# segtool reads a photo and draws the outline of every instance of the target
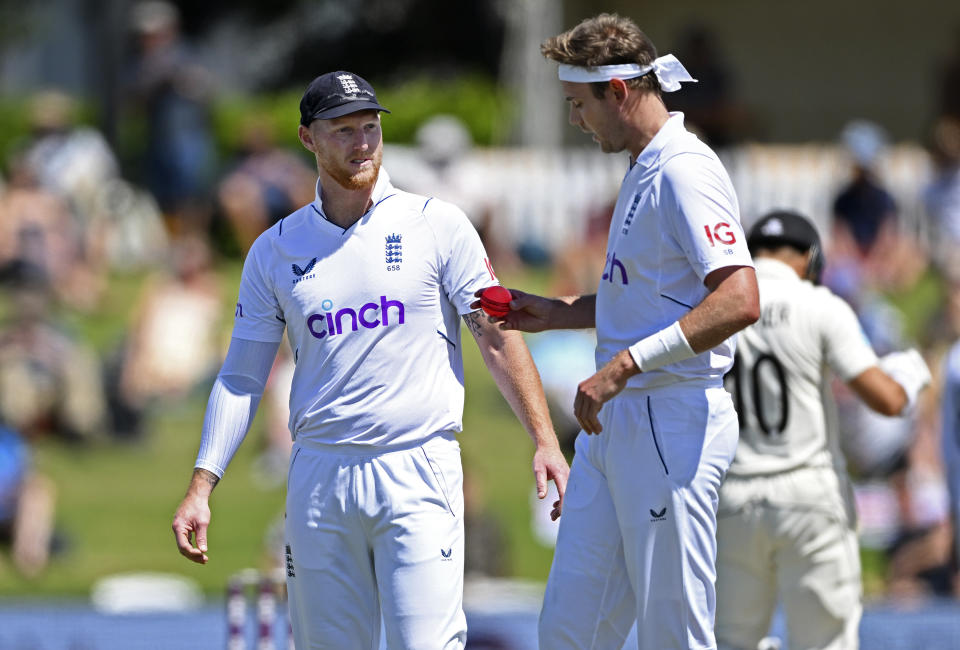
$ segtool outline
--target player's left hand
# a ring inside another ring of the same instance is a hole
[[[574,403],[574,414],[582,429],[588,434],[599,434],[602,430],[602,426],[598,419],[598,415],[602,405],[623,390],[629,377],[640,372],[628,351],[624,350],[619,353],[599,371],[579,384]]]
[[[560,517],[562,510],[562,505],[569,473],[569,466],[559,446],[554,446],[538,448],[534,455],[533,462],[533,469],[537,487],[538,498],[543,499],[547,495],[547,480],[553,480],[558,492],[559,499],[554,502],[550,517],[554,521]]]

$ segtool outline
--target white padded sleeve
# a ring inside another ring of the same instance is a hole
[[[215,381],[209,398],[202,430],[201,441],[195,468],[205,469],[221,477],[230,461],[242,442],[254,417],[277,352],[278,343],[254,341],[233,337],[231,341],[224,363]]]

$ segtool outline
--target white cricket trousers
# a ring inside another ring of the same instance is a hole
[[[639,650],[714,649],[715,645],[713,629],[715,606],[716,513],[720,483],[734,456],[738,435],[737,417],[730,396],[722,387],[675,385],[647,390],[627,389],[603,406],[599,417],[604,430],[598,435],[579,434],[564,503],[556,548],[539,623],[540,650],[620,650],[633,622],[637,621]]]
[[[801,468],[790,472],[768,476],[746,477],[728,476],[722,488],[718,519],[717,637],[720,649],[753,650],[768,632],[778,599],[786,615],[788,646],[794,650],[856,650],[861,613],[861,574],[852,489],[846,476],[831,468]]]
[[[380,642],[381,616],[389,650],[459,650],[465,646],[466,620],[462,607],[464,546],[462,476],[459,445],[452,433],[443,433],[413,447],[388,451],[296,443],[292,449],[286,505],[287,583],[291,621],[297,650],[378,650]]]

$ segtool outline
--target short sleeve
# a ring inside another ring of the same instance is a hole
[[[424,209],[424,214],[436,234],[441,258],[441,282],[448,299],[461,315],[471,312],[470,304],[476,300],[474,295],[476,291],[490,285],[499,284],[479,235],[462,210],[447,202],[432,198]]]
[[[266,238],[262,237],[256,241],[244,263],[234,320],[233,337],[248,340],[266,342],[281,342],[285,327],[285,320],[274,290],[268,271],[263,262],[269,242]]]
[[[661,184],[661,212],[667,220],[666,229],[675,237],[701,280],[714,270],[730,266],[753,266],[753,261],[746,244],[746,239],[740,221],[736,195],[726,173],[718,160],[702,154],[686,154],[672,157],[664,165]]]
[[[847,382],[878,363],[878,359],[852,308],[843,300],[824,289],[820,289],[824,296],[822,311],[816,321],[822,325],[822,339],[824,343],[825,360],[830,367],[842,381]]]

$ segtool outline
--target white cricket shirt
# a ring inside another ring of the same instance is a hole
[[[597,293],[596,312],[597,347],[596,360],[598,369],[623,349],[677,321],[709,294],[703,279],[714,270],[730,266],[753,266],[740,222],[738,204],[733,186],[722,164],[712,150],[684,128],[682,114],[675,112],[640,154],[621,185],[610,228],[606,262]],[[735,337],[690,359],[633,376],[627,381],[629,387],[648,388],[683,381],[696,381],[719,384],[733,360]]]
[[[801,467],[845,467],[833,427],[827,427],[824,404],[830,397],[827,369],[832,369],[845,383],[879,362],[852,308],[828,289],[801,279],[791,267],[777,260],[761,258],[756,261],[761,309],[761,318],[740,333],[736,364],[727,381],[735,400],[740,419],[740,441],[729,474],[747,476],[784,472]]]
[[[386,171],[382,168],[373,194],[373,207],[346,231],[324,218],[319,183],[316,200],[272,226],[256,240],[244,265],[232,336],[255,341],[280,342],[285,328],[296,364],[290,398],[290,429],[296,439],[319,443],[387,446],[413,443],[440,431],[460,431],[464,398],[459,315],[469,313],[475,290],[497,283],[478,235],[462,211],[451,204],[398,190],[391,185]]]

